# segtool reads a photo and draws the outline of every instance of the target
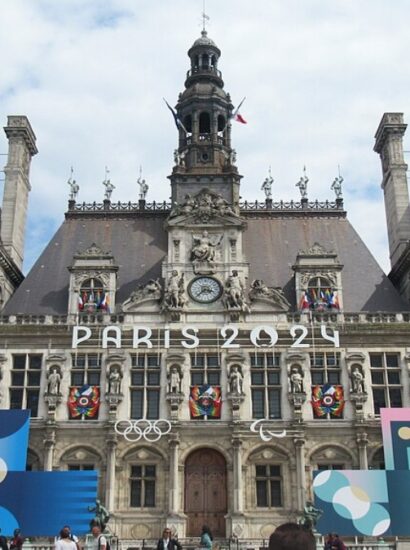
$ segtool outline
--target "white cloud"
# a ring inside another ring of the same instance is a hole
[[[329,188],[340,164],[345,181],[345,203],[349,218],[384,268],[388,271],[388,253],[384,217],[379,160],[372,151],[375,131],[384,111],[400,111],[410,120],[410,70],[406,60],[410,45],[408,26],[410,7],[407,0],[333,0],[286,0],[250,2],[243,0],[208,0],[207,9],[212,18],[209,34],[222,50],[220,69],[235,104],[246,94],[247,98],[242,111],[249,125],[234,127],[233,140],[238,152],[238,167],[244,176],[241,194],[246,199],[263,198],[259,186],[272,164],[275,199],[299,198],[295,185],[306,163],[309,179],[309,197],[321,200],[334,198]],[[1,59],[0,116],[5,123],[7,114],[27,114],[38,137],[39,154],[33,161],[28,250],[36,250],[49,239],[44,228],[60,225],[67,205],[69,168],[72,164],[81,189],[79,200],[101,201],[103,194],[104,165],[109,165],[115,189],[112,200],[128,201],[137,199],[136,181],[140,163],[150,187],[149,200],[169,199],[168,176],[177,135],[170,115],[162,101],[163,95],[174,105],[182,88],[188,66],[187,50],[200,31],[201,1],[112,0],[102,3],[98,0],[14,0],[0,5],[0,50],[8,53]],[[6,152],[7,141],[1,136],[0,152]],[[408,136],[404,148],[410,149]]]

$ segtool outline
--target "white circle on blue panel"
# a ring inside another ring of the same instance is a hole
[[[380,536],[387,532],[391,522],[389,513],[383,506],[377,503],[372,503],[367,515],[359,519],[353,520],[353,524],[358,531],[360,531],[363,535],[372,536]]]
[[[362,489],[356,486],[347,486],[349,487],[344,487],[335,492],[332,501],[334,508],[338,514],[347,519],[358,519],[363,517],[368,513],[371,506],[369,495]]]
[[[332,502],[335,492],[344,487],[349,486],[349,481],[344,475],[337,471],[326,470],[319,473],[314,479],[313,486],[314,490],[314,494],[324,501],[328,502]]]
[[[8,469],[6,462],[1,458],[0,459],[0,483],[5,479],[7,475]]]
[[[12,533],[15,529],[20,527],[17,520],[13,514],[7,509],[0,506],[0,522],[2,533]]]

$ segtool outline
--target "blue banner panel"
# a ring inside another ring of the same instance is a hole
[[[8,471],[25,471],[26,467],[27,449],[28,445],[30,414],[30,410],[0,410],[0,483]]]
[[[15,528],[19,527],[22,531],[23,536],[51,536],[57,534],[63,525],[70,525],[73,532],[80,535],[89,532],[89,524],[94,515],[88,508],[95,506],[97,491],[97,471],[78,471],[66,472],[8,472],[6,477],[0,485],[0,523],[3,535],[10,536]]]

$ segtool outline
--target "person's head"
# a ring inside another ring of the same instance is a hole
[[[91,532],[93,536],[97,538],[101,533],[101,527],[98,525],[94,525],[92,528]]]
[[[269,541],[269,550],[316,550],[316,541],[311,531],[306,529],[302,526],[295,523],[287,523],[278,527],[271,535]]]
[[[70,537],[70,531],[67,527],[63,527],[60,531],[60,538],[62,539],[66,539]]]
[[[166,540],[171,538],[171,529],[167,527],[163,530],[163,539],[165,539]]]
[[[203,525],[202,528],[202,534],[203,534],[207,533],[205,534],[211,535],[211,533],[210,529],[207,525]]]
[[[21,531],[19,528],[16,528],[13,533],[15,537],[20,535]]]

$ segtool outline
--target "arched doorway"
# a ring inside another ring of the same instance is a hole
[[[185,513],[187,517],[187,536],[200,536],[202,525],[208,525],[214,536],[225,537],[225,517],[227,509],[226,464],[224,457],[217,451],[207,448],[202,448],[193,452],[187,457],[185,465]]]

